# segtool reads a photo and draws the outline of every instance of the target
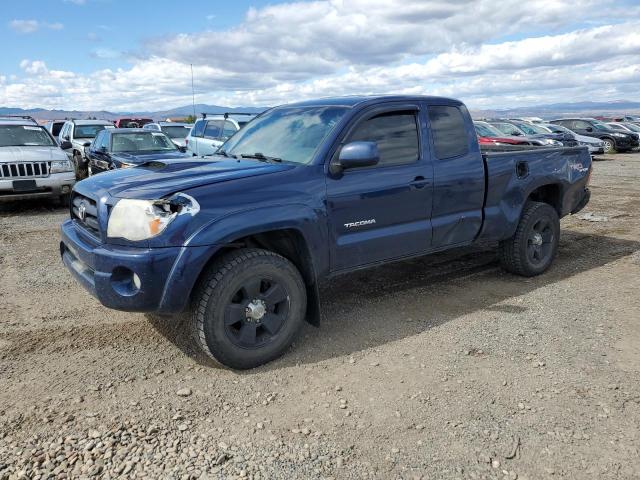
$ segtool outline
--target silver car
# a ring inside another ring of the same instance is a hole
[[[188,123],[170,122],[157,122],[155,123],[151,123],[144,125],[143,129],[163,132],[170,138],[175,145],[182,149],[186,149],[186,139],[193,125]]]
[[[49,132],[30,117],[0,116],[0,201],[12,201],[30,198],[49,197],[59,198],[61,202],[68,203],[70,193],[75,182],[75,175],[73,166],[67,155],[56,142]]]
[[[589,152],[593,155],[600,154],[604,154],[605,149],[604,142],[597,138],[580,135],[563,126],[554,124],[543,124],[538,126],[540,126],[545,128],[552,133],[567,133],[572,135],[578,143],[580,145],[588,147]]]

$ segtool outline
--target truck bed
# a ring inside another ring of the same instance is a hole
[[[546,195],[555,207],[560,217],[576,212],[584,198],[591,168],[591,158],[587,147],[575,147],[539,148],[518,151],[484,152],[486,191],[484,210],[484,225],[479,238],[485,240],[497,240],[510,237],[515,230],[525,201],[532,192],[539,191],[541,195]]]

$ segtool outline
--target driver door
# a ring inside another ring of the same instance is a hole
[[[347,270],[387,260],[419,254],[429,250],[431,243],[431,220],[433,173],[428,151],[428,141],[423,135],[426,118],[419,104],[403,104],[366,111],[349,130],[341,145],[356,141],[377,142],[380,158],[378,165],[347,170],[337,175],[329,173],[327,179],[327,191],[331,236],[331,272]],[[340,152],[338,148],[334,162]]]

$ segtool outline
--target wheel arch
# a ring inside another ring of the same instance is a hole
[[[203,265],[191,290],[192,295],[212,264],[222,256],[234,250],[245,248],[259,248],[271,251],[280,255],[293,263],[300,272],[305,283],[307,294],[307,307],[306,318],[308,322],[315,326],[319,326],[321,314],[318,281],[319,276],[312,252],[310,243],[304,232],[296,226],[291,226],[276,228],[265,227],[257,228],[253,231],[229,237],[222,243],[217,245]]]

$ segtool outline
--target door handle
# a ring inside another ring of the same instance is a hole
[[[419,189],[423,188],[429,184],[429,180],[425,179],[426,178],[422,176],[418,176],[414,178],[414,180],[409,185],[413,188]]]

